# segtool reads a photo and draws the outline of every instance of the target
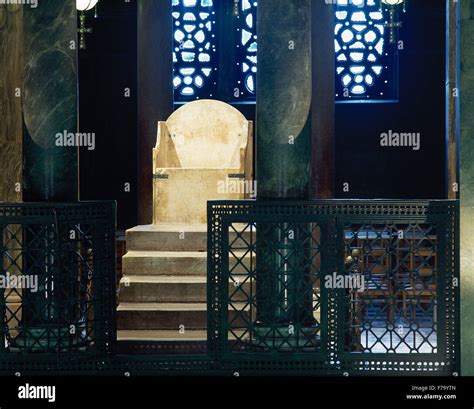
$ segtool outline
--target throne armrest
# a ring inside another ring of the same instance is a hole
[[[245,180],[253,180],[254,177],[253,172],[254,167],[253,164],[253,122],[248,120],[248,138],[244,139],[240,147],[240,173],[245,175]]]
[[[155,169],[161,167],[179,167],[180,165],[179,159],[172,139],[166,122],[160,121],[158,124],[158,128],[156,145],[153,151],[153,168]]]

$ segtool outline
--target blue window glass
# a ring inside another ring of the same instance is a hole
[[[256,100],[257,52],[257,0],[171,0],[173,7],[174,41],[174,76],[175,102],[184,102],[201,98],[209,98],[220,99],[231,103]],[[398,59],[397,44],[389,44],[389,30],[386,26],[389,13],[380,6],[380,0],[337,0],[335,15],[336,101],[341,102],[364,102],[398,100]],[[235,51],[219,54],[219,51],[234,49]],[[229,64],[233,65],[235,69],[228,69]]]
[[[257,62],[257,41],[256,20],[257,0],[171,0],[173,8],[173,20],[174,50],[173,54],[175,102],[181,103],[197,99],[209,98],[218,99],[231,103],[245,101],[255,102]]]
[[[236,39],[237,57],[237,72],[236,76],[237,80],[234,96],[238,96],[238,98],[249,100],[255,100],[256,88],[257,58],[257,31],[256,27],[257,19],[257,8],[258,2],[255,0],[239,0],[238,6],[239,8],[237,20],[237,35]]]
[[[173,83],[175,92],[175,100],[180,101],[192,100],[200,98],[213,97],[215,78],[217,74],[216,59],[216,48],[215,27],[216,23],[214,5],[214,0],[172,0],[174,32],[174,49],[173,53],[174,71]]]
[[[389,44],[389,30],[386,26],[388,11],[381,9],[379,0],[338,0],[336,7],[335,38],[336,68],[336,97],[337,101],[355,102],[385,100],[394,100],[398,99],[397,71],[398,67],[396,44]]]

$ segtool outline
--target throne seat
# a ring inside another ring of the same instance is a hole
[[[153,153],[154,180],[153,185],[153,224],[205,224],[207,220],[207,200],[236,200],[248,198],[252,194],[249,190],[253,178],[252,169],[253,156],[252,125],[238,110],[223,102],[211,100],[201,100],[186,104],[171,115],[167,122],[158,122],[158,132],[157,143]]]

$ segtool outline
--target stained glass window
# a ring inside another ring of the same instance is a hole
[[[388,13],[380,7],[380,0],[338,0],[336,7],[335,40],[336,66],[336,97],[337,101],[386,100],[397,100],[397,58],[396,45],[388,43],[389,33],[385,26],[387,22],[385,17]]]
[[[214,5],[214,0],[172,0],[174,32],[174,50],[173,54],[174,70],[173,84],[175,91],[175,100],[191,100],[201,97],[212,97],[217,69],[215,61],[216,57],[216,50],[215,27],[216,23]]]

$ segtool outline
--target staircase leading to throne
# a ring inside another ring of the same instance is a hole
[[[128,353],[173,354],[188,353],[205,353],[207,345],[207,224],[189,225],[171,225],[162,224],[138,226],[126,232],[127,253],[122,258],[122,278],[120,282],[119,303],[117,310],[117,317],[119,352]],[[249,231],[244,226],[238,225],[243,234],[238,238],[235,232],[229,232],[229,240],[238,245],[250,240]],[[236,274],[245,274],[250,267],[250,254],[234,253],[243,263],[234,270]],[[230,308],[228,317],[233,320],[236,311]],[[229,282],[230,292],[235,292],[235,283]],[[247,289],[249,283],[243,283],[242,288]],[[241,307],[245,309],[244,297]]]
[[[126,232],[127,252],[123,258],[123,276],[120,283],[118,314],[118,340],[134,349],[134,344],[143,346],[152,343],[147,348],[153,349],[153,343],[158,343],[163,352],[202,352],[206,347],[207,310],[206,297],[207,251],[207,225],[156,225],[138,226]]]

